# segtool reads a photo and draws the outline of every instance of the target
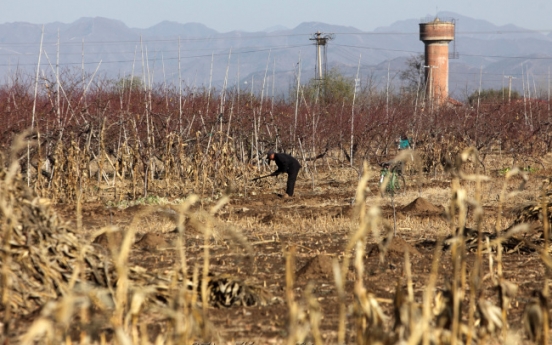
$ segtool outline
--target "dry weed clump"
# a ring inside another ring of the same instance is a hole
[[[99,200],[117,203],[152,196],[180,196],[193,193],[218,198],[226,191],[244,190],[250,175],[246,165],[241,163],[232,140],[219,133],[213,134],[205,144],[198,144],[202,141],[201,132],[197,132],[194,147],[172,132],[162,139],[165,149],[159,153],[144,147],[136,132],[134,137],[126,137],[121,140],[116,150],[109,152],[106,148],[104,131],[100,130],[97,137],[89,136],[86,142],[72,140],[68,142],[60,140],[56,141],[50,154],[41,149],[30,148],[31,164],[22,166],[29,184],[33,185],[39,195],[48,196],[54,203],[63,202],[75,202],[80,198],[84,200]],[[96,152],[92,146],[98,147]]]
[[[76,317],[80,320],[80,342],[89,342],[91,336],[100,334],[103,343],[109,333],[120,343],[138,343],[141,334],[142,341],[147,341],[145,330],[138,321],[146,310],[161,313],[166,332],[159,335],[158,343],[188,343],[191,339],[206,338],[211,334],[206,309],[207,304],[219,307],[262,305],[271,302],[271,295],[262,288],[250,286],[231,276],[216,276],[204,269],[203,274],[199,274],[196,268],[193,274],[188,274],[187,268],[179,265],[171,270],[156,272],[138,266],[128,267],[128,256],[137,225],[133,223],[123,238],[120,248],[111,246],[112,257],[88,241],[67,223],[60,220],[50,205],[50,200],[39,197],[27,185],[18,172],[17,160],[13,160],[15,152],[26,144],[20,139],[14,146],[11,162],[7,169],[0,165],[0,214],[2,255],[0,263],[1,293],[1,308],[4,325],[2,336],[4,343],[17,336],[21,330],[14,326],[14,320],[27,316],[35,319],[31,327],[18,339],[25,344],[30,344],[39,339],[43,339],[48,343],[59,343],[70,340]],[[93,327],[88,324],[92,315],[102,315],[103,324]],[[190,200],[180,210],[182,220],[186,215],[193,218],[193,214],[187,214]],[[100,230],[96,235],[118,231],[115,227]],[[181,220],[178,226],[180,233],[184,232]],[[203,227],[206,237],[209,232]]]

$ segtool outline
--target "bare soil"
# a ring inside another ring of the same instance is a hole
[[[422,197],[419,197],[401,209],[402,213],[408,213],[419,216],[420,215],[434,215],[444,213],[444,208],[432,204],[428,201]]]

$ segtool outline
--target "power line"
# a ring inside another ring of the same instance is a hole
[[[238,48],[236,52],[238,54],[258,53],[273,50],[281,50],[292,49],[310,46],[309,44],[301,44],[299,45],[287,45],[257,48],[255,46]],[[400,49],[394,49],[342,44],[333,44],[337,47],[343,47],[359,49],[364,49],[380,51],[387,51],[418,54],[423,53],[420,51],[416,51]],[[539,60],[552,60],[552,57],[518,56],[484,55],[480,54],[461,54],[464,56],[512,59]],[[219,49],[217,53],[201,54],[180,57],[186,59],[202,58],[214,56],[227,56],[227,49]],[[102,64],[131,63],[134,59],[120,59],[122,60],[104,61],[102,59]],[[3,63],[0,67],[27,66],[36,66],[36,63],[21,64],[15,63]],[[20,54],[14,53],[2,53],[1,56],[32,56],[37,54],[29,53],[24,53]],[[122,52],[101,52],[87,53],[91,55],[97,55],[113,53],[122,54],[134,54],[130,51]],[[160,42],[177,42],[171,39],[169,40],[146,40],[145,43]],[[64,66],[81,65],[82,61],[77,62],[70,62],[60,63]],[[449,70],[450,75],[479,75],[479,73],[456,73]],[[212,51],[214,49],[202,48],[190,49],[184,51]],[[307,34],[295,35],[275,35],[271,37],[307,36]],[[379,70],[371,65],[363,65],[361,69],[366,69]],[[120,43],[124,42],[138,44],[136,41],[109,41],[109,43]],[[176,52],[176,50],[153,50],[154,53],[165,52]],[[101,61],[92,61],[83,63],[86,65],[96,65]],[[165,60],[174,60],[179,59],[176,57],[165,57]],[[338,50],[337,53],[345,55],[348,51]],[[497,76],[500,74],[484,73],[488,76]],[[159,59],[151,57],[148,61],[154,61]],[[259,38],[265,38],[271,36],[255,36]],[[70,42],[76,44],[82,45],[82,42]],[[399,72],[403,70],[391,70],[394,72]],[[537,73],[532,76],[542,76]],[[64,55],[78,55],[69,53]],[[95,41],[95,43],[104,43],[104,42]],[[338,35],[344,35],[348,33],[341,33]],[[360,33],[349,33],[355,35]],[[5,44],[0,44],[1,48]]]
[[[240,53],[241,49],[246,52],[249,50],[270,49],[283,49],[307,46],[306,45],[289,45],[273,46],[261,47],[249,46],[237,48],[232,48],[236,53]],[[227,53],[229,48],[220,49],[206,48],[192,48],[188,49],[181,49],[181,52],[188,52],[207,51],[212,52],[213,50],[224,51]],[[12,52],[10,53],[0,53],[0,56],[37,56],[36,52],[32,52],[18,53]],[[179,49],[168,49],[158,50],[154,49],[153,52],[177,53]],[[136,52],[133,50],[126,51],[118,51],[114,53],[121,54],[133,54]],[[63,56],[77,55],[81,57],[83,52],[79,51],[78,53],[64,53]],[[102,55],[107,53],[105,52],[93,52],[87,52],[86,55]],[[2,49],[0,46],[0,51]]]
[[[381,48],[371,47],[361,46],[349,45],[337,44],[333,44],[334,46],[338,46],[351,48],[364,49],[372,50],[385,51],[403,52],[420,54],[423,52],[419,51],[403,50],[397,49]]]
[[[260,39],[284,37],[301,37],[299,36],[309,37],[311,34],[296,34],[272,35],[242,36],[244,35],[236,36],[225,36],[224,34],[220,34],[220,36],[212,37],[180,38],[180,41],[202,41],[225,40],[239,40]],[[105,41],[84,41],[85,45],[110,45],[112,44],[116,45],[128,43],[129,44],[139,44],[139,39],[136,40],[127,40]],[[163,43],[178,42],[179,38],[163,39],[144,39],[142,43]],[[1,45],[17,46],[26,45],[34,46],[39,44],[39,42],[4,42],[0,44]],[[61,41],[60,45],[68,46],[72,45],[81,46],[83,41],[70,40],[72,41]],[[51,42],[43,42],[43,45],[57,45],[57,41],[53,41]]]
[[[244,54],[262,52],[274,50],[279,49],[291,49],[309,46],[311,46],[307,44],[302,45],[290,46],[276,48],[272,47],[273,48],[269,47],[261,49],[241,51],[237,51],[236,54]],[[187,59],[207,57],[216,56],[227,56],[229,52],[225,51],[224,52],[211,54],[207,54],[188,56],[181,56],[181,59]],[[104,61],[102,60],[101,64],[126,63],[130,63],[135,60],[122,60]],[[17,65],[18,66],[35,66],[37,63],[17,64],[0,64],[0,67],[5,67]],[[61,63],[59,64],[65,66],[76,65],[81,65],[82,61],[77,62],[69,62]],[[101,61],[95,61],[93,62],[84,62],[85,65],[97,65]],[[172,58],[166,58],[163,60],[177,60],[179,57],[174,57]],[[154,58],[147,59],[150,61],[159,60]],[[41,65],[49,65],[45,63]]]
[[[181,41],[202,41],[225,40],[239,40],[262,39],[284,37],[309,37],[312,35],[308,33],[265,34],[267,35],[251,35],[243,34],[234,36],[220,33],[216,36],[202,37],[180,37]],[[507,30],[485,31],[458,31],[456,35],[488,35],[492,34],[497,35],[520,34],[543,33],[552,32],[552,29],[544,29],[540,30]],[[402,36],[407,35],[419,35],[419,31],[413,32],[398,32],[390,31],[388,32],[335,32],[335,34],[340,36],[345,35],[379,36],[392,35]],[[134,40],[97,41],[85,41],[85,45],[100,45],[121,44],[128,43],[137,44],[139,39]],[[168,39],[144,39],[142,43],[152,43],[177,42],[180,38],[177,37]],[[40,42],[3,42],[1,45],[17,46],[26,45],[38,45]],[[61,41],[60,45],[71,45],[82,46],[82,41],[70,40],[72,41]],[[43,45],[57,45],[57,41],[46,42]]]
[[[462,56],[481,57],[503,58],[506,59],[516,59],[537,60],[552,60],[552,56],[546,57],[541,57],[521,56],[508,56],[492,55],[488,55],[470,54],[462,53]]]
[[[552,29],[532,30],[526,29],[521,30],[504,30],[482,31],[457,31],[456,34],[459,35],[489,35],[493,34],[497,35],[518,34],[543,33],[547,33],[552,32]],[[335,34],[342,35],[375,35],[373,36],[382,35],[419,35],[419,31],[413,32],[338,32]]]
[[[481,57],[501,58],[510,59],[515,59],[538,60],[552,60],[552,56],[545,57],[525,56],[516,56],[494,55],[472,54],[462,53],[462,56]],[[350,45],[334,44],[334,46],[348,47],[351,48],[364,49],[382,51],[388,51],[401,52],[419,54],[424,53],[420,51],[403,50],[397,49],[382,48],[370,47]]]

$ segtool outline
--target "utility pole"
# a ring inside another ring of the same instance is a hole
[[[326,45],[328,41],[334,39],[334,34],[332,33],[325,34],[318,31],[313,34],[309,40],[313,41],[316,46],[316,52],[317,56],[315,76],[319,86],[323,85],[323,81],[325,77],[327,67],[326,60],[327,54]]]

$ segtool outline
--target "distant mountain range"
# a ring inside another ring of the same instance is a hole
[[[385,87],[389,79],[393,88],[400,88],[399,72],[407,68],[406,59],[423,53],[423,44],[419,39],[419,19],[402,20],[370,32],[366,32],[350,27],[308,21],[292,29],[278,26],[257,32],[236,31],[221,33],[198,23],[183,24],[165,21],[146,29],[130,28],[120,21],[97,17],[80,19],[70,24],[56,22],[44,25],[43,54],[41,58],[41,74],[51,78],[55,69],[58,54],[57,43],[59,34],[59,62],[62,71],[80,75],[83,65],[88,74],[96,73],[95,79],[104,78],[116,80],[133,76],[161,84],[177,87],[180,73],[183,87],[192,88],[213,86],[220,89],[226,78],[228,86],[234,86],[260,93],[265,80],[265,94],[285,95],[296,80],[300,62],[302,83],[306,82],[314,76],[316,57],[311,35],[316,32],[333,33],[334,39],[327,44],[327,68],[335,67],[350,77],[356,74],[360,57],[360,79],[363,84],[370,82],[379,87]],[[449,88],[453,97],[462,98],[479,88],[500,88],[508,85],[509,76],[515,89],[522,90],[524,81],[533,96],[537,92],[547,92],[552,58],[552,33],[535,32],[512,25],[502,26],[448,12],[440,12],[437,17],[444,19],[454,19],[456,23],[456,40],[450,44],[450,50],[459,53],[459,58],[450,60]],[[38,60],[42,25],[17,22],[0,24],[0,74],[4,83],[9,83],[17,69],[30,79],[34,75]]]

